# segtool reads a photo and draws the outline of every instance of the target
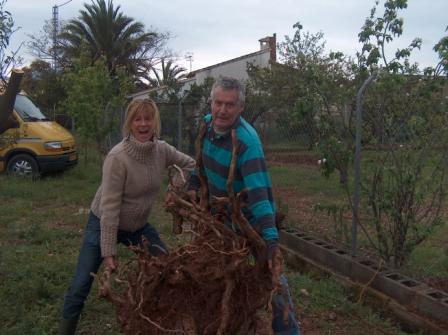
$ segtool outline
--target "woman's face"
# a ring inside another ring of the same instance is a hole
[[[150,116],[149,112],[139,111],[135,116],[131,123],[131,131],[133,136],[140,142],[145,142],[149,141],[153,138],[155,125],[153,117]]]

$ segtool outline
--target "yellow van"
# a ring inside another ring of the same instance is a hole
[[[13,116],[19,125],[17,128],[11,128],[0,134],[0,172],[6,172],[10,174],[25,176],[37,176],[44,173],[63,170],[76,164],[78,160],[76,150],[74,137],[67,130],[57,123],[46,118],[25,93],[22,92],[17,94],[14,106]]]

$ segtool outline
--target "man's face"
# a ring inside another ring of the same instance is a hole
[[[214,91],[212,98],[212,106],[211,104],[213,124],[216,130],[220,132],[224,132],[230,129],[243,110],[243,106],[239,104],[238,99],[238,92],[235,90],[225,90],[218,86]]]

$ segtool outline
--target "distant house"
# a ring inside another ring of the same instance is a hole
[[[129,100],[143,99],[153,95],[157,95],[157,104],[161,112],[163,128],[163,138],[173,145],[177,145],[178,149],[186,148],[187,152],[193,153],[195,140],[196,139],[200,115],[207,107],[207,102],[204,100],[198,104],[190,105],[183,104],[182,99],[190,89],[193,84],[200,85],[208,78],[212,78],[216,79],[220,76],[231,76],[243,81],[249,79],[247,71],[247,65],[251,64],[262,67],[267,67],[276,62],[276,34],[259,39],[259,50],[245,55],[190,72],[185,78],[180,81],[181,87],[177,94],[180,99],[172,100],[167,94],[167,87],[163,86],[146,89],[128,96]],[[183,123],[183,127],[178,126]]]
[[[248,80],[248,75],[246,70],[248,62],[249,63],[263,67],[267,66],[276,61],[276,34],[263,38],[259,40],[260,44],[260,50],[252,53],[248,54],[226,61],[204,68],[192,72],[187,76],[190,78],[194,78],[196,84],[201,84],[207,77],[217,78],[224,75],[234,77],[241,80]]]
[[[185,79],[181,80],[182,86],[180,93],[189,89],[194,83],[198,85],[202,84],[206,78],[217,78],[220,76],[230,76],[244,81],[248,79],[247,68],[247,64],[250,63],[257,66],[266,67],[276,61],[276,34],[273,34],[273,36],[269,36],[259,39],[260,47],[258,51],[248,54],[197,70],[190,72]],[[150,88],[133,94],[128,97],[131,99],[140,99],[147,98],[149,93],[156,91],[163,90],[165,87],[158,87],[156,88]]]

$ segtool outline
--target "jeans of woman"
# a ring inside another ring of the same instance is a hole
[[[103,260],[101,256],[100,237],[100,219],[91,212],[90,212],[84,237],[78,259],[76,270],[65,296],[62,317],[66,320],[75,320],[79,318],[82,309],[85,301],[90,291],[93,281],[92,273],[96,274]],[[127,246],[132,245],[143,245],[143,236],[149,243],[148,247],[151,255],[157,256],[168,250],[164,243],[161,240],[156,230],[150,224],[146,224],[144,227],[134,232],[129,232],[118,230],[117,242]]]

